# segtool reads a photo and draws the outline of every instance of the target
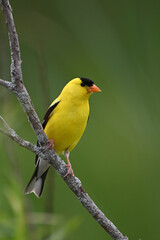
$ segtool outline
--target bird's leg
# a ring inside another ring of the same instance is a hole
[[[54,147],[54,143],[53,139],[49,139],[48,141],[49,145],[47,146],[46,150],[51,149],[55,148]]]
[[[71,164],[69,160],[69,152],[67,151],[65,151],[64,155],[66,159],[68,164],[65,165],[65,167],[68,167],[68,171],[67,172],[64,176],[65,177],[69,174],[71,174],[73,177],[73,170]]]

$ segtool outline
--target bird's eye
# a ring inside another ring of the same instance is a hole
[[[83,87],[86,85],[82,82],[81,85]]]

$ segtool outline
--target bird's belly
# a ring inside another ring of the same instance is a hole
[[[65,115],[62,113],[56,113],[56,116],[53,115],[49,120],[45,129],[45,133],[46,133],[49,139],[53,139],[54,141],[54,150],[55,150],[57,154],[63,153],[65,150],[72,151],[79,141],[85,129],[87,123],[88,117],[88,115],[83,112],[83,113],[74,112],[69,114]]]

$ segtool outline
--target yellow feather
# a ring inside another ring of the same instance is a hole
[[[67,149],[70,153],[79,141],[85,129],[88,120],[89,112],[89,104],[88,99],[91,94],[87,92],[87,88],[81,86],[81,81],[78,77],[69,82],[64,88],[59,96],[51,105],[58,101],[60,101],[54,110],[49,119],[44,130],[49,139],[53,139],[54,143],[54,149],[57,154],[64,153]]]

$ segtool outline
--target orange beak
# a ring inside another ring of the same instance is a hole
[[[101,90],[94,84],[88,88],[88,93],[97,92],[101,92]]]

